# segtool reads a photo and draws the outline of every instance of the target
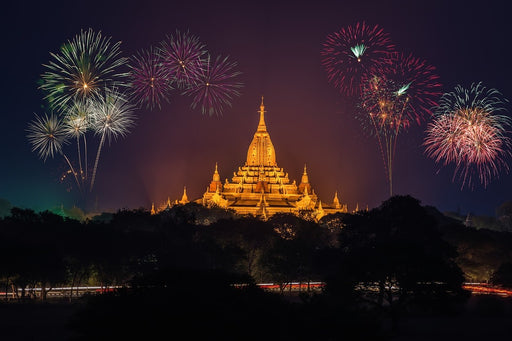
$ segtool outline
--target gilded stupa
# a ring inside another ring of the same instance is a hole
[[[234,172],[231,180],[225,179],[223,184],[216,164],[212,179],[202,197],[197,202],[209,207],[216,206],[233,210],[240,214],[249,214],[266,218],[278,213],[291,213],[298,214],[302,211],[307,212],[317,220],[327,214],[339,212],[347,212],[347,205],[341,205],[336,192],[332,203],[322,202],[315,193],[309,181],[306,165],[304,167],[301,182],[297,185],[296,181],[291,182],[287,173],[276,163],[276,153],[265,123],[265,108],[262,97],[259,113],[259,122],[256,131],[248,149],[246,163]]]

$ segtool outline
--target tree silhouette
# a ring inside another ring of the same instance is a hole
[[[394,328],[398,327],[398,316],[408,308],[429,304],[433,306],[464,297],[466,293],[462,290],[463,274],[454,261],[456,253],[453,247],[444,241],[434,219],[420,204],[418,200],[408,196],[395,196],[384,202],[379,207],[368,212],[362,212],[347,216],[345,220],[345,226],[340,233],[339,241],[341,250],[339,277],[344,277],[348,283],[358,287],[361,298],[391,313]]]
[[[512,263],[510,262],[505,262],[499,267],[497,271],[494,272],[491,278],[491,282],[496,285],[501,285],[505,287],[512,288]]]

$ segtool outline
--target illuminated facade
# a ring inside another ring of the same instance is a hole
[[[233,210],[240,214],[249,214],[266,218],[277,213],[291,213],[298,214],[302,211],[306,211],[311,216],[318,220],[324,215],[339,212],[347,212],[347,205],[341,205],[336,191],[332,203],[322,202],[315,193],[309,181],[306,165],[304,168],[300,183],[297,185],[296,181],[291,182],[287,173],[277,165],[275,150],[265,124],[265,109],[262,97],[259,113],[259,124],[248,149],[246,163],[235,171],[230,181],[226,178],[223,184],[216,164],[211,181],[202,197],[195,201],[209,207],[216,206]]]

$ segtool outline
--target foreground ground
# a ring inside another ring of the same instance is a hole
[[[483,296],[473,296],[468,302],[466,312],[456,316],[422,316],[403,318],[400,324],[400,334],[396,336],[383,338],[397,341],[450,340],[499,340],[512,334],[512,298],[481,295]],[[64,302],[43,303],[0,303],[0,340],[33,340],[44,341],[73,340],[74,334],[67,326],[67,322],[75,311],[83,305],[78,302],[73,303]],[[383,325],[383,334],[389,335],[386,321]]]

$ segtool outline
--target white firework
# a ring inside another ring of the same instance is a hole
[[[94,183],[99,159],[101,151],[106,139],[111,142],[119,137],[123,137],[128,134],[135,121],[134,110],[134,106],[127,100],[125,96],[120,93],[116,90],[109,90],[107,89],[104,96],[102,96],[89,102],[89,111],[91,116],[90,125],[95,134],[101,136],[101,138],[96,156],[90,188],[92,190]]]

